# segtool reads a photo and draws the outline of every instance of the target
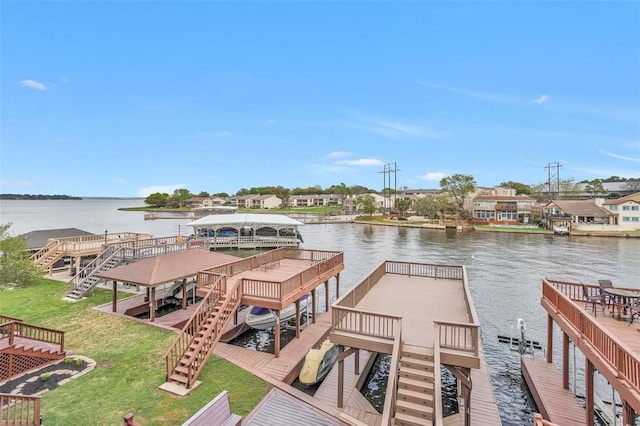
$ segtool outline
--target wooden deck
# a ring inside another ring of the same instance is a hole
[[[465,323],[470,323],[470,315],[466,308],[462,282],[458,280],[442,279],[385,274],[354,308],[382,314],[402,317],[402,331],[404,343],[409,345],[425,347],[433,347],[434,329],[432,325],[434,321],[449,321]]]
[[[552,364],[540,359],[534,359],[522,357],[521,362],[522,373],[536,403],[544,418],[559,425],[568,426],[577,426],[584,425],[585,410],[574,394],[569,389],[563,389],[561,372]]]

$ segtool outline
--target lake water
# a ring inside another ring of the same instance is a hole
[[[616,285],[640,288],[640,239],[581,237],[560,237],[551,235],[445,231],[355,224],[306,225],[301,229],[305,248],[344,251],[345,267],[340,280],[342,293],[359,282],[384,260],[396,260],[465,265],[473,300],[480,320],[484,346],[503,425],[531,424],[533,407],[520,373],[519,355],[497,340],[497,335],[510,335],[519,317],[527,321],[527,338],[546,343],[546,313],[540,305],[542,277],[597,283],[597,279],[610,278]],[[128,231],[150,233],[157,237],[192,233],[186,226],[188,219],[145,221],[143,212],[120,212],[117,208],[143,205],[143,200],[108,200],[91,199],[76,201],[0,201],[0,223],[12,222],[10,230],[14,235],[34,230],[74,227],[96,233]],[[598,392],[602,399],[611,400],[611,388],[599,381]],[[555,331],[554,360],[560,362],[560,334]],[[582,395],[581,361],[578,356],[577,390]]]

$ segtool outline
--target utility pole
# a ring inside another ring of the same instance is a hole
[[[395,202],[397,190],[397,172],[401,170],[398,167],[396,162],[392,163],[394,164],[388,163],[384,165],[384,170],[378,173],[383,173],[383,192],[385,200],[385,210],[389,210],[391,207],[395,206]],[[392,204],[391,201],[391,175],[393,172],[394,184],[393,188],[394,192],[394,199]]]
[[[560,168],[562,167],[560,163],[556,162],[557,163],[549,163],[544,167],[548,172],[547,189],[548,201],[552,201],[554,198],[554,188],[555,190],[556,199],[560,199]],[[554,187],[554,180],[555,182],[555,188]]]

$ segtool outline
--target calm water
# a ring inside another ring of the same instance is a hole
[[[546,314],[540,305],[541,279],[545,277],[595,283],[597,279],[608,278],[618,285],[640,288],[640,239],[572,237],[475,232],[456,232],[349,224],[326,225],[307,225],[301,229],[305,248],[336,250],[345,252],[345,269],[341,276],[342,292],[356,284],[384,260],[398,260],[465,265],[475,306],[481,323],[483,341],[501,415],[504,425],[531,424],[532,405],[520,375],[519,356],[497,340],[497,335],[509,335],[519,317],[527,321],[527,338],[546,343]],[[83,200],[79,201],[0,201],[0,223],[13,222],[11,230],[15,234],[41,229],[74,227],[95,233],[132,231],[164,236],[172,235],[191,232],[186,226],[188,219],[144,221],[142,212],[119,212],[118,207],[143,205],[142,200]],[[604,383],[600,383],[599,392],[602,399],[611,400],[611,389]],[[582,377],[578,367],[577,380],[578,395],[582,393]],[[554,348],[561,349],[559,332],[555,332]],[[584,365],[578,354],[577,366]],[[559,363],[560,353],[553,356]]]

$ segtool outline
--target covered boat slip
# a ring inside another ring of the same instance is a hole
[[[562,424],[567,404],[575,405],[570,395],[563,399],[564,404],[558,404],[559,397],[544,398],[550,394],[560,394],[554,387],[568,390],[570,369],[569,340],[585,355],[585,402],[587,409],[583,411],[582,424],[593,425],[595,401],[594,374],[596,369],[610,384],[620,398],[622,405],[621,412],[622,424],[633,424],[640,411],[640,324],[627,318],[616,318],[617,308],[603,303],[607,300],[603,297],[600,303],[593,304],[585,292],[598,293],[599,285],[548,279],[543,279],[541,304],[548,313],[547,330],[547,363],[553,364],[553,323],[557,324],[562,332],[562,351],[561,370],[555,374],[559,377],[554,381],[546,377],[549,373],[541,375],[530,374],[529,385],[532,391],[545,406],[539,407],[542,413],[548,413],[548,420]],[[626,288],[640,295],[640,288]]]
[[[193,228],[195,237],[206,238],[210,249],[227,248],[247,248],[298,247],[302,241],[298,228],[305,225],[303,223],[284,215],[270,214],[216,214],[203,217],[187,224]]]

